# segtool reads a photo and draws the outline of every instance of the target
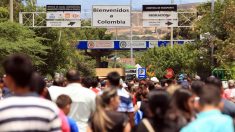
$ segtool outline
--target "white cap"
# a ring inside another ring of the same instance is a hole
[[[200,76],[196,75],[195,76],[196,81],[197,80],[201,80]]]
[[[159,81],[157,77],[151,77],[153,78],[149,79],[155,83],[158,83]]]

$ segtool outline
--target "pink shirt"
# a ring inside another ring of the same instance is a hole
[[[232,91],[232,89],[227,89],[225,90],[224,91],[223,98],[228,99],[230,99]]]
[[[70,128],[67,118],[63,112],[63,111],[60,110],[60,111],[59,115],[62,122],[62,127],[61,125],[62,132],[70,132]]]

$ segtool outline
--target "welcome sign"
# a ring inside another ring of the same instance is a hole
[[[131,11],[130,6],[126,6],[104,5],[95,5],[93,6],[92,19],[92,26],[97,27],[130,27],[131,25],[131,19],[130,21],[131,13],[130,15]]]

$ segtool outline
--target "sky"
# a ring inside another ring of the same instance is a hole
[[[37,0],[37,4],[40,6],[44,6],[48,4],[67,4],[76,5],[74,4],[80,5],[83,7],[81,8],[87,10],[91,9],[92,4],[93,5],[126,5],[130,4],[130,0]],[[133,8],[141,9],[142,5],[145,4],[170,4],[171,2],[171,0],[132,0],[133,6]],[[176,4],[184,4],[189,3],[202,2],[206,2],[209,0],[174,0]]]

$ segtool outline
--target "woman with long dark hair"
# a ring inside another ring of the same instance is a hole
[[[116,89],[108,88],[103,91],[102,95],[98,95],[96,98],[96,110],[94,114],[91,117],[89,121],[89,125],[87,131],[88,132],[130,132],[130,126],[128,118],[125,114],[117,112],[116,111],[118,107],[120,102],[118,94]]]
[[[161,89],[157,90],[157,89],[151,91],[148,96],[148,102],[150,110],[153,116],[148,118],[143,119],[139,125],[137,129],[137,132],[161,132],[165,130],[166,126],[165,124],[166,124],[164,120],[165,120],[165,116],[166,112],[168,109],[169,104],[170,100],[169,94],[164,90]]]
[[[171,100],[170,107],[169,111],[167,112],[167,116],[166,118],[170,128],[176,132],[180,130],[183,127],[193,120],[194,116],[194,99],[192,93],[187,89],[179,88],[181,89],[176,90]]]

